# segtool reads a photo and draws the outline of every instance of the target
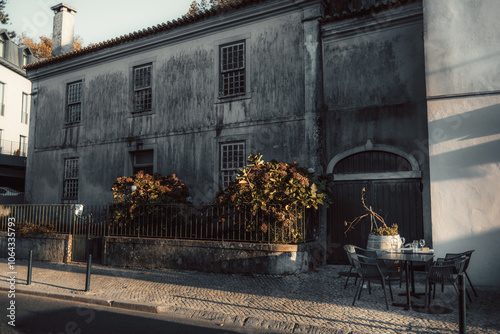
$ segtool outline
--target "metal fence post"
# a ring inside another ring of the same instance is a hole
[[[90,291],[90,287],[91,269],[91,262],[92,256],[90,253],[88,256],[87,268],[86,277],[86,281],[85,292],[86,292]]]
[[[30,250],[29,257],[28,271],[27,276],[27,285],[31,285],[32,275],[32,250]]]
[[[465,334],[466,332],[466,294],[465,277],[464,273],[460,273],[458,277],[458,288],[459,292],[458,296],[459,310],[459,333],[461,334]]]

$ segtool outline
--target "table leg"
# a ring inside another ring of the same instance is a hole
[[[411,280],[411,292],[414,296],[415,294],[415,279],[413,263],[414,262],[410,263]]]
[[[410,277],[410,273],[411,271],[412,279],[412,283],[413,283],[414,282],[413,275],[413,270],[410,270],[410,262],[406,260],[405,267],[406,284],[406,288],[407,306],[409,310],[411,304],[410,297],[410,281],[409,283]],[[413,287],[414,290],[414,285],[412,284]]]
[[[405,267],[406,290],[406,304],[396,303],[391,304],[394,306],[404,307],[405,310],[409,310],[410,308],[410,275],[410,266],[409,261],[405,261],[404,267]]]

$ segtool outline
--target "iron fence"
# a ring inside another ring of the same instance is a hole
[[[317,218],[316,211],[302,207],[283,211],[281,207],[273,207],[270,213],[259,212],[252,214],[250,208],[238,208],[226,206],[211,206],[195,207],[191,205],[143,205],[137,206],[112,204],[87,206],[71,205],[10,205],[0,206],[0,227],[3,231],[7,230],[9,216],[15,218],[17,228],[24,226],[49,227],[53,232],[77,235],[86,235],[90,237],[107,236],[140,237],[158,238],[226,241],[294,244],[314,240],[317,227]]]

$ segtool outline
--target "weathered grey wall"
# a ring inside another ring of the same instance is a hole
[[[306,272],[321,265],[318,244],[314,242],[300,245],[272,245],[244,243],[179,240],[136,238],[105,237],[104,265],[149,268],[173,268],[213,272],[279,275]]]
[[[427,114],[426,106],[425,73],[423,33],[423,11],[421,3],[415,2],[406,5],[376,12],[355,18],[329,22],[323,26],[324,89],[326,109],[322,117],[324,144],[324,163],[328,164],[334,157],[348,150],[363,146],[369,138],[372,143],[392,146],[417,159],[422,176],[422,188],[424,232],[426,240],[432,241],[430,221],[430,199]]]
[[[45,235],[18,237],[16,239],[15,256],[17,260],[25,259],[23,260],[29,259],[29,253],[31,249],[33,252],[33,260],[60,263],[71,262],[71,255],[72,239],[71,235],[63,235],[47,234]],[[8,258],[8,248],[7,246],[8,240],[6,232],[0,232],[0,241],[1,257]]]
[[[500,200],[498,193],[500,186],[500,37],[500,22],[498,18],[500,3],[495,0],[445,1],[434,0],[424,0],[425,18],[425,51],[428,107],[433,237],[437,256],[474,249],[468,273],[475,285],[500,285],[500,264],[495,253],[500,235]]]
[[[325,96],[327,111],[324,115],[325,147],[327,160],[348,149],[362,145],[369,139],[378,144],[394,145],[410,153],[421,148],[417,140],[425,141],[427,137],[425,93],[425,73],[422,35],[423,31],[422,17],[411,24],[379,25],[372,29],[363,29],[363,23],[354,20],[351,24],[357,29],[353,34],[334,34],[325,29],[334,29],[339,23],[334,22],[325,26],[324,56]],[[424,171],[427,161],[426,156],[420,162]],[[369,16],[368,21],[377,21]]]
[[[135,148],[138,142],[155,150],[157,172],[164,174],[176,173],[188,186],[196,202],[212,201],[216,192],[218,167],[218,144],[225,140],[238,139],[247,141],[247,153],[263,153],[266,160],[274,159],[292,162],[307,163],[304,151],[304,91],[303,29],[300,10],[294,12],[173,44],[149,49],[102,63],[96,63],[70,72],[42,79],[36,82],[36,128],[32,131],[36,141],[33,154],[28,163],[28,200],[32,203],[61,203],[64,157],[76,156],[80,158],[80,203],[95,204],[111,201],[110,187],[117,177],[131,174],[129,151]],[[218,100],[218,64],[216,59],[221,42],[239,35],[247,37],[249,89],[247,98],[226,102]],[[132,115],[131,68],[142,63],[153,62],[153,115]],[[80,79],[84,79],[82,122],[76,126],[65,126],[64,113],[66,83]]]

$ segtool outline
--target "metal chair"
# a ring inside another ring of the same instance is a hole
[[[402,278],[402,272],[401,263],[398,261],[391,261],[377,260],[380,268],[385,276],[391,281],[395,281],[399,280],[401,288]],[[354,246],[354,251],[355,249],[356,254],[361,255],[372,258],[378,258],[377,251],[373,250],[364,249],[360,247]],[[392,291],[391,296],[392,298]]]
[[[353,262],[356,269],[360,277],[358,285],[354,296],[352,305],[354,306],[356,298],[360,299],[363,286],[366,280],[369,282],[374,281],[380,281],[384,292],[386,307],[388,310],[389,308],[386,291],[386,284],[387,277],[382,272],[377,260],[373,258],[366,257],[362,255],[356,255],[356,258],[353,258]],[[371,294],[371,287],[368,288]],[[392,292],[390,287],[391,292],[391,300],[392,298]]]
[[[476,250],[470,250],[460,253],[448,253],[445,255],[445,259],[450,259],[458,257],[467,257],[463,270],[470,285],[476,297],[478,296],[476,291],[467,273],[467,270],[470,262],[471,254]],[[467,293],[470,301],[472,302],[470,296],[467,291]]]
[[[345,246],[344,244],[344,249],[346,252],[350,265],[351,266],[347,277],[344,285],[344,289],[346,289],[348,282],[348,281],[352,274],[352,270],[354,269],[355,282],[355,286],[357,283],[358,274],[353,262],[353,256],[355,259],[356,255],[355,248],[356,246],[348,244],[346,244]]]
[[[453,286],[458,296],[458,273],[462,273],[465,264],[466,258],[462,257],[458,257],[451,259],[445,259],[439,258],[430,268],[426,279],[425,300],[425,308],[428,312],[428,307],[430,303],[431,299],[431,294],[432,286],[434,287],[433,298],[435,298],[436,288],[436,284],[449,285],[453,285]]]

